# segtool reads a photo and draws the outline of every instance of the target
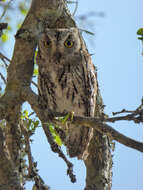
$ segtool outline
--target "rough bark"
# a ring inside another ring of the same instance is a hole
[[[85,159],[86,173],[86,185],[85,190],[110,190],[112,185],[112,159],[110,143],[111,141],[108,136],[104,135],[105,134],[100,132],[95,129],[94,130],[94,135],[89,147],[89,155],[87,159],[86,161]],[[95,117],[100,118],[104,117],[104,111],[103,109],[104,107],[101,95],[100,94],[99,87],[98,89],[97,98],[95,114]]]
[[[1,151],[0,164],[4,167],[0,167],[0,189],[15,190],[24,189],[20,183],[20,175],[18,171],[19,156],[20,144],[20,139],[19,124],[21,106],[23,102],[29,100],[28,91],[30,86],[33,70],[33,60],[37,43],[38,37],[40,34],[46,27],[51,28],[65,28],[76,27],[75,23],[68,11],[65,5],[63,0],[33,0],[29,11],[24,21],[22,26],[16,35],[16,41],[13,55],[12,60],[8,69],[7,85],[6,88],[5,93],[0,99],[0,119],[7,119],[6,143],[8,150],[9,160],[5,152]],[[100,132],[95,131],[93,140],[90,146],[90,154],[89,158],[85,162],[87,171],[86,184],[86,190],[109,190],[111,187],[111,169],[112,163],[111,158],[110,147],[108,142],[108,138],[99,133]],[[46,121],[47,116],[45,113],[44,115],[38,114],[40,121]],[[34,105],[31,102],[31,107],[35,107],[35,112],[38,108],[38,103]],[[9,168],[7,171],[7,164]]]

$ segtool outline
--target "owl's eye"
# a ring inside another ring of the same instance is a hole
[[[73,41],[69,40],[66,40],[64,43],[65,47],[70,48],[73,46]]]

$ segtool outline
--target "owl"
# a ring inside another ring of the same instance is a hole
[[[38,68],[39,72],[38,77],[38,86],[39,96],[42,100],[39,104],[43,109],[48,108],[54,111],[59,112],[74,112],[74,115],[81,116],[94,116],[95,107],[96,103],[97,89],[97,84],[95,68],[92,63],[91,59],[84,42],[81,36],[80,31],[76,28],[65,29],[47,29],[43,32],[39,38],[37,60]],[[64,142],[67,148],[67,151],[70,157],[76,157],[79,159],[86,160],[88,155],[88,147],[92,138],[93,130],[85,126],[75,126],[71,122],[66,129],[62,128],[66,135]]]

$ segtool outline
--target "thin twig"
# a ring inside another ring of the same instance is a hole
[[[36,87],[38,88],[38,86],[34,81],[30,82]]]
[[[5,7],[4,6],[4,10],[1,16],[0,15],[0,20],[3,18],[6,12],[9,7],[12,0],[9,0],[9,1]]]
[[[42,126],[44,130],[47,137],[49,143],[53,152],[58,153],[59,157],[60,157],[64,160],[67,165],[68,169],[67,170],[67,176],[68,174],[70,178],[72,183],[75,183],[76,181],[76,177],[73,173],[73,164],[69,161],[68,160],[64,154],[61,149],[54,141],[53,137],[47,124],[46,123],[42,123]]]
[[[31,112],[28,116],[29,117],[33,115],[34,113],[35,115],[35,112]]]
[[[131,111],[130,109],[130,111],[125,109],[121,109],[123,110],[116,112],[112,112],[113,115],[116,115],[124,113],[133,113],[135,111]]]
[[[10,62],[12,61],[0,52],[0,57],[2,60],[5,59],[9,62]],[[7,65],[6,65],[7,67],[9,66]]]
[[[21,128],[24,136],[25,142],[25,152],[27,153],[28,157],[28,161],[29,165],[28,170],[28,175],[24,176],[25,178],[29,179],[29,178],[34,180],[35,181],[35,185],[39,187],[38,189],[48,189],[48,187],[44,182],[43,180],[38,173],[38,171],[36,167],[37,165],[33,160],[32,154],[31,151],[30,141],[30,137],[32,133],[29,131],[28,130],[25,125],[27,124],[22,122],[24,121],[21,121]]]
[[[4,83],[5,84],[6,84],[6,80],[2,73],[0,73],[0,76]]]
[[[76,14],[78,7],[78,1],[75,1],[75,7],[74,11],[72,15],[74,16]]]
[[[106,122],[114,122],[124,120],[130,121],[134,121],[135,123],[139,123],[143,122],[143,110],[139,110],[134,112],[133,112],[130,114],[128,114],[124,116],[113,117],[105,119],[102,119]]]

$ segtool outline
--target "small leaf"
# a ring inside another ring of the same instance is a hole
[[[28,111],[26,110],[24,110],[21,115],[21,119],[28,119],[29,118],[28,115]]]
[[[34,74],[33,72],[34,76],[36,76],[38,75],[38,68],[34,68]]]
[[[55,134],[54,125],[53,127],[50,123],[49,128],[49,129],[52,135]]]
[[[143,40],[143,37],[138,37],[139,40]]]
[[[62,122],[63,125],[66,121],[67,121],[70,115],[69,113],[64,117],[63,118],[61,122]]]
[[[5,34],[2,34],[1,38],[2,42],[6,42],[9,38],[7,33],[3,33]]]
[[[63,144],[61,138],[60,137],[56,132],[53,125],[52,124],[48,124],[48,126],[52,135],[55,142],[58,146],[61,146]]]
[[[25,117],[28,118],[28,111],[26,110],[24,110]]]
[[[56,134],[55,141],[59,146],[63,146],[61,145],[63,144],[61,138],[57,135]]]
[[[20,22],[18,22],[17,25],[17,29],[19,29],[20,28],[22,23]]]
[[[36,64],[36,59],[38,51],[37,49],[35,52],[34,60],[34,64]]]
[[[142,35],[143,37],[143,28],[141,28],[137,30],[137,35]]]
[[[20,11],[25,17],[28,11],[24,3],[20,3],[19,6]]]
[[[38,127],[39,123],[38,119],[37,121],[34,122],[34,126],[35,128]]]
[[[11,26],[8,25],[7,30],[10,31],[12,30]]]

